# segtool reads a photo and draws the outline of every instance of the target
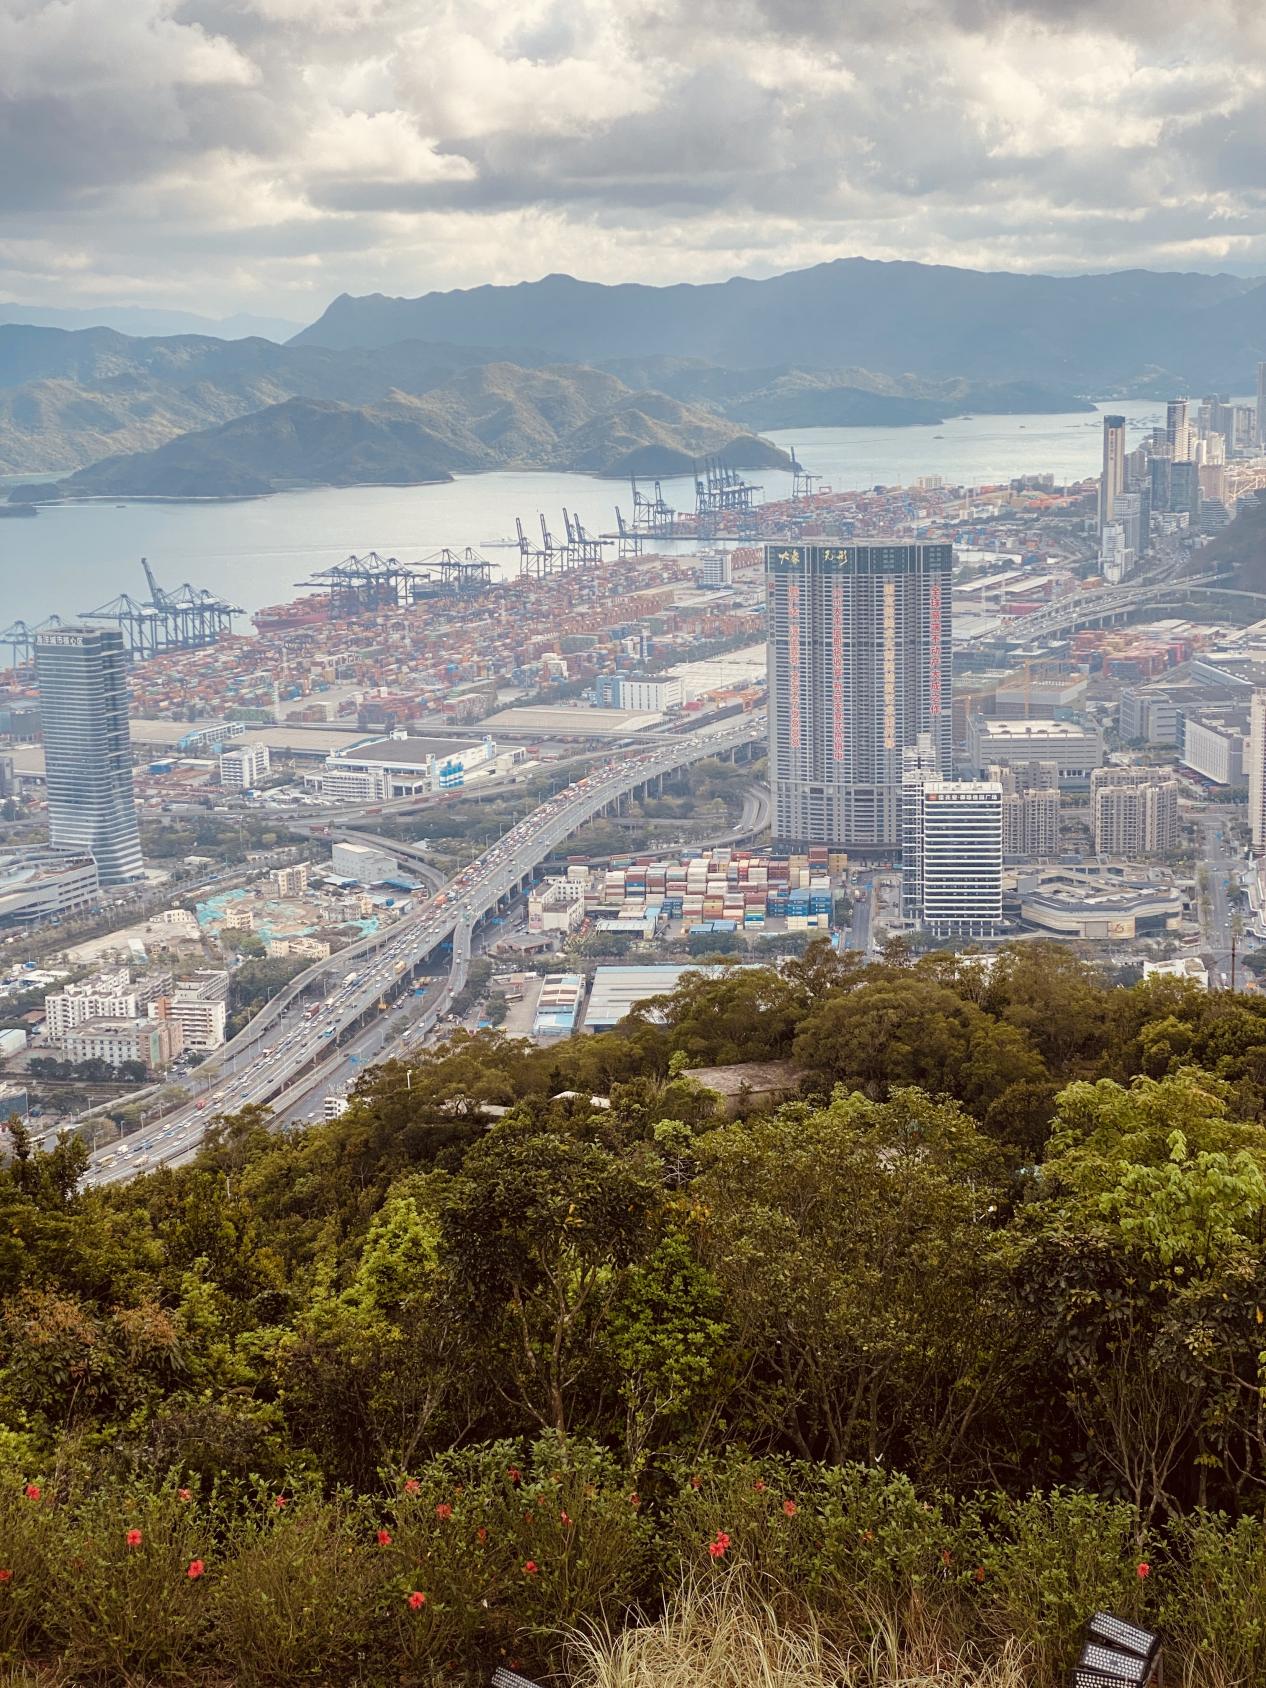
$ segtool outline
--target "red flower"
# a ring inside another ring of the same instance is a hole
[[[10,1569],[0,1569],[0,1583],[6,1583],[11,1581],[13,1573]]]
[[[1140,1579],[1144,1579],[1150,1575],[1150,1564],[1146,1562],[1141,1562],[1137,1568],[1137,1575]]]
[[[798,1509],[794,1501],[787,1499],[782,1503],[782,1509],[785,1515],[790,1518],[796,1515]]]
[[[534,1575],[538,1573],[539,1568],[535,1561],[529,1559],[525,1561],[522,1568],[525,1575]]]
[[[416,1495],[420,1490],[420,1485],[417,1479],[409,1478],[404,1482],[404,1492],[408,1495]]]
[[[754,1489],[756,1493],[761,1493],[765,1492],[767,1486],[763,1479],[759,1478],[754,1482]]]
[[[861,1539],[867,1543],[872,1543],[875,1539],[874,1533],[869,1530],[864,1530],[861,1535]]]
[[[417,1611],[425,1605],[427,1596],[423,1592],[415,1590],[407,1596],[407,1603],[411,1610]]]
[[[486,1527],[481,1526],[477,1528],[476,1535],[477,1539],[481,1544],[487,1542],[488,1534]]]
[[[711,1557],[718,1559],[724,1556],[731,1542],[729,1535],[723,1531],[718,1531],[713,1541],[708,1544],[708,1550]]]
[[[278,1494],[274,1499],[274,1505],[276,1509],[280,1510],[285,1508],[289,1504],[286,1496]]]
[[[951,1565],[953,1556],[949,1549],[941,1549],[941,1561],[943,1565],[947,1567]]]
[[[25,1498],[31,1501],[38,1501],[41,1497],[41,1490],[39,1486],[35,1484],[28,1484],[25,1489]]]
[[[178,1499],[183,1503],[189,1503],[192,1499],[192,1491],[187,1488],[180,1488],[178,1491]]]
[[[982,1583],[985,1579],[985,1570],[983,1566],[978,1566],[973,1573],[974,1580],[978,1583]]]
[[[393,1539],[389,1531],[384,1528],[380,1528],[377,1532],[377,1541],[380,1546],[384,1546],[391,1545]]]
[[[697,1490],[701,1487],[702,1478],[696,1474],[691,1476],[690,1481],[690,1485],[692,1489]]]
[[[513,1466],[508,1469],[507,1474],[513,1484],[517,1486],[521,1481],[522,1474],[519,1468]]]
[[[634,1492],[629,1495],[629,1503],[634,1510],[639,1509],[641,1504],[640,1494]]]
[[[127,1530],[125,1538],[126,1544],[129,1548],[134,1548],[138,1547],[142,1544],[143,1538],[142,1532],[138,1529],[135,1528]]]
[[[450,1520],[454,1511],[450,1503],[441,1503],[436,1505],[435,1510],[435,1515],[438,1520],[445,1521]]]
[[[197,1580],[203,1576],[205,1569],[205,1563],[200,1559],[195,1559],[190,1562],[187,1572],[187,1577],[191,1580]]]
[[[571,1526],[573,1521],[566,1511],[562,1510],[559,1515],[561,1523],[565,1526]]]

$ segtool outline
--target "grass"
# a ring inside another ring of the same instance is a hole
[[[1018,1646],[1008,1642],[994,1658],[984,1661],[939,1645],[934,1629],[903,1623],[899,1639],[896,1629],[882,1619],[867,1650],[841,1651],[810,1614],[790,1621],[735,1578],[708,1588],[688,1586],[662,1617],[614,1631],[596,1631],[573,1638],[568,1688],[754,1688],[1028,1688],[1033,1676]]]

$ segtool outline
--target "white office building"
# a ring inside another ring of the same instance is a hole
[[[968,722],[967,735],[968,758],[973,768],[982,770],[993,765],[1011,767],[1019,763],[1050,762],[1056,765],[1060,787],[1088,784],[1091,771],[1103,763],[1103,738],[1098,728],[1091,724],[1070,720],[1003,720],[974,715]]]
[[[920,923],[936,937],[969,939],[996,936],[1002,924],[1002,786],[999,782],[932,779],[921,783],[916,862]]]
[[[398,874],[399,864],[395,857],[373,846],[354,842],[336,841],[332,846],[331,867],[336,875],[372,885]]]
[[[1250,710],[1250,728],[1247,752],[1248,757],[1249,819],[1253,849],[1258,852],[1266,851],[1266,690],[1259,689],[1253,692]]]

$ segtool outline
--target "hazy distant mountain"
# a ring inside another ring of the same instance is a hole
[[[279,342],[289,340],[300,328],[301,324],[285,319],[239,313],[226,318],[213,318],[189,312],[134,306],[59,308],[26,305],[10,301],[0,302],[0,324],[10,323],[74,329],[102,327],[137,336],[199,334],[233,340],[250,337],[260,337]]]
[[[527,344],[559,358],[595,363],[660,356],[703,361],[732,371],[791,365],[814,370],[855,367],[885,375],[1044,384],[1084,393],[1245,390],[1266,350],[1266,286],[1258,278],[1138,271],[1062,278],[846,259],[770,278],[693,286],[602,285],[555,274],[534,283],[427,294],[417,299],[341,296],[291,344],[348,348],[382,346],[412,337],[455,344]]]
[[[526,352],[420,344],[342,353],[318,347],[284,347],[260,338],[229,342],[203,336],[134,339],[105,328],[80,331],[13,325],[0,327],[0,474],[43,474],[79,468],[105,457],[153,449],[187,431],[204,429],[297,396],[356,405],[373,405],[397,390],[420,393],[447,382],[457,368],[511,358],[516,362],[546,361]]]
[[[154,450],[183,434],[207,429],[298,397],[370,408],[402,394],[418,397],[452,385],[459,373],[503,366],[495,384],[506,428],[540,393],[526,378],[555,360],[531,348],[491,345],[456,346],[411,340],[384,347],[337,349],[307,344],[281,346],[261,338],[232,341],[193,335],[136,339],[106,328],[77,331],[9,324],[0,328],[0,473],[36,476],[72,471],[103,459]],[[778,365],[735,372],[697,359],[652,356],[612,361],[604,372],[568,364],[567,404],[602,380],[660,398],[643,398],[628,447],[677,448],[653,436],[656,421],[673,434],[681,422],[658,403],[663,398],[741,425],[717,435],[776,427],[910,424],[970,411],[1050,411],[1076,409],[1083,401],[1035,383],[986,383],[877,374],[864,368],[810,369]],[[460,439],[475,386],[455,387],[435,425],[449,425]],[[604,432],[594,446],[594,466],[603,470],[617,457],[614,436]],[[533,464],[533,424],[522,429],[512,453],[515,461]],[[540,449],[552,452],[561,421],[547,414]]]
[[[417,397],[396,393],[385,403],[363,408],[307,398],[291,398],[215,427],[185,434],[151,451],[107,458],[49,486],[20,487],[13,500],[113,496],[189,498],[256,495],[288,485],[407,484],[448,479],[452,474],[512,466],[620,474],[669,474],[689,469],[695,457],[714,454],[740,467],[788,466],[787,454],[734,424],[662,394],[633,391],[610,374],[581,368],[530,370],[504,363],[457,373],[450,383]]]

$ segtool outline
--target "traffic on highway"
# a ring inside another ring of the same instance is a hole
[[[147,1124],[124,1141],[108,1144],[92,1154],[86,1182],[112,1183],[193,1157],[212,1118],[280,1098],[299,1083],[308,1091],[327,1081],[344,1060],[346,1040],[402,990],[413,990],[415,971],[451,937],[453,958],[446,986],[405,1035],[410,1038],[430,1032],[467,979],[473,928],[486,913],[521,888],[559,842],[621,796],[652,779],[707,756],[723,754],[764,736],[765,718],[757,714],[662,746],[649,753],[612,760],[552,797],[519,822],[444,887],[384,934],[359,941],[301,974],[195,1074],[207,1086],[199,1096]]]

